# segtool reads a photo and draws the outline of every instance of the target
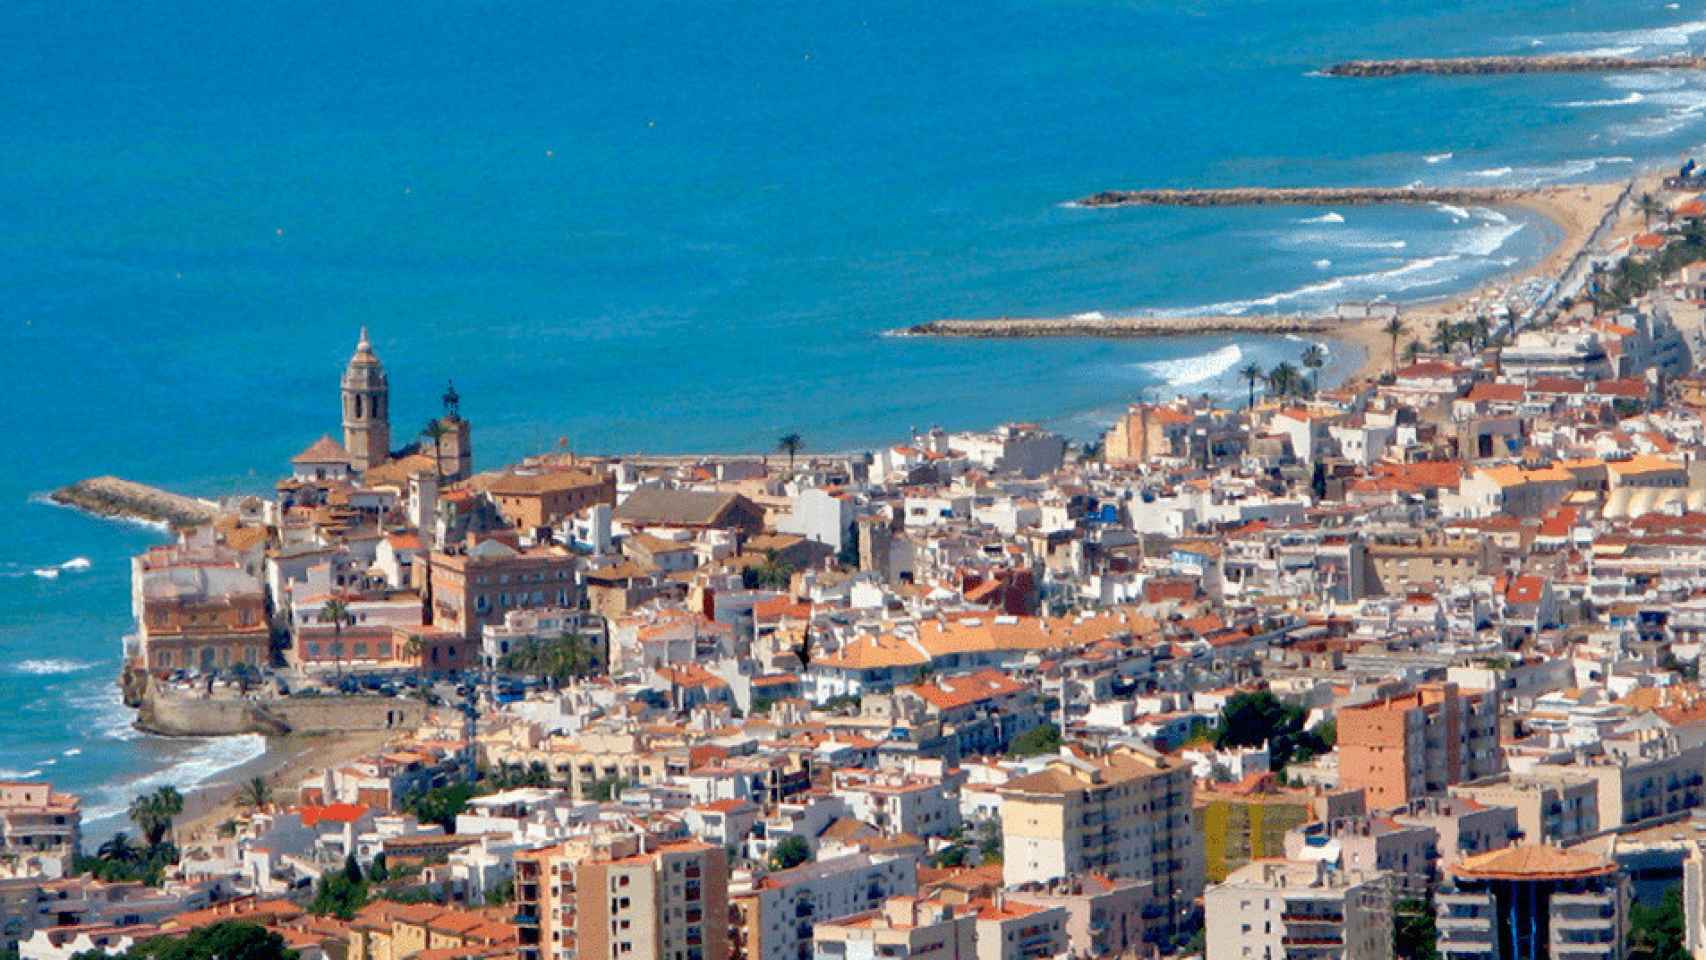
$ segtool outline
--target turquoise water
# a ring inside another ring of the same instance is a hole
[[[128,618],[126,558],[158,535],[31,502],[31,496],[80,476],[111,471],[205,495],[267,488],[293,453],[336,425],[336,376],[365,323],[390,370],[399,436],[430,415],[445,379],[456,378],[483,466],[568,440],[579,450],[757,449],[794,430],[815,450],[882,443],[915,426],[975,427],[1022,417],[1088,435],[1137,394],[1230,390],[1237,365],[1295,358],[1303,344],[1281,338],[1182,338],[1145,342],[966,343],[880,338],[880,330],[940,317],[1160,310],[1295,310],[1351,299],[1443,295],[1533,259],[1557,237],[1550,226],[1508,210],[1079,210],[1064,202],[1109,187],[1264,184],[1536,183],[1623,176],[1644,163],[1672,161],[1703,139],[1706,81],[1693,75],[1329,81],[1308,72],[1342,57],[1605,49],[1673,53],[1706,45],[1703,4],[1634,3],[1247,2],[634,3],[340,3],[333,14],[285,4],[8,3],[0,13],[0,304],[14,467],[0,481],[0,692],[0,774],[48,777],[108,814],[141,786],[195,783],[254,753],[252,739],[171,743],[130,733],[111,684]]]

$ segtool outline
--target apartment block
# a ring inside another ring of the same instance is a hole
[[[1547,958],[1603,958],[1617,960],[1624,955],[1628,895],[1625,882],[1614,862],[1586,852],[1537,845],[1508,848],[1466,859],[1449,871],[1447,884],[1436,896],[1437,949],[1443,960],[1543,960]]]
[[[1039,772],[1012,780],[1000,788],[1004,851],[1003,878],[1007,886],[1046,882],[1096,871],[1114,877],[1151,882],[1158,935],[1168,936],[1189,912],[1205,881],[1201,840],[1191,823],[1193,782],[1190,766],[1129,745],[1098,754],[1067,749]]]
[[[1204,894],[1207,960],[1280,960],[1284,958],[1341,958],[1345,960],[1389,960],[1392,956],[1392,898],[1385,876],[1362,870],[1335,870],[1318,861],[1264,860],[1244,865]]]
[[[736,880],[731,891],[730,921],[733,960],[812,960],[814,924],[878,910],[892,896],[911,896],[917,892],[917,856],[909,854],[858,854],[804,863],[791,869]]]
[[[668,843],[627,857],[583,860],[575,868],[576,939],[578,960],[729,960],[727,866],[724,850],[698,841]]]
[[[814,960],[910,960],[917,958],[932,960],[977,960],[976,919],[973,910],[940,901],[903,896],[890,898],[878,909],[837,920],[817,923],[813,930]]]
[[[1424,683],[1414,693],[1341,709],[1338,714],[1338,742],[1342,787],[1363,789],[1370,810],[1401,806],[1418,797],[1442,794],[1449,785],[1498,773],[1504,766],[1498,743],[1499,696],[1496,690],[1462,694],[1455,683]]]

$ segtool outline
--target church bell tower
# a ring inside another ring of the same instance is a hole
[[[363,472],[389,459],[390,449],[388,383],[386,374],[370,343],[367,331],[363,326],[356,350],[344,372],[341,383],[344,446],[355,469]]]

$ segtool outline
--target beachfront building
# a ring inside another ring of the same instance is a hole
[[[32,781],[0,781],[0,878],[39,877],[56,878],[69,875],[80,846],[81,813],[79,796],[55,792],[50,784]]]
[[[267,620],[265,590],[258,579],[234,567],[212,566],[176,566],[140,571],[140,621],[133,654],[139,665],[150,672],[189,669],[205,671],[226,670],[242,665],[254,668],[266,667],[270,658],[270,628]]]
[[[879,909],[889,897],[916,894],[918,858],[909,852],[861,853],[806,862],[790,869],[736,879],[730,892],[730,919],[733,936],[732,953],[735,960],[810,960],[813,956],[813,927],[816,922],[855,915]]]

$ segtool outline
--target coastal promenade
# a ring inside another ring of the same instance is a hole
[[[1678,56],[1657,58],[1587,55],[1542,55],[1538,56],[1489,56],[1446,58],[1412,58],[1356,60],[1333,64],[1320,72],[1327,77],[1379,78],[1409,75],[1475,76],[1518,74],[1622,72],[1645,70],[1706,70],[1706,56]]]
[[[1111,338],[1228,333],[1273,334],[1330,332],[1340,321],[1328,316],[1255,314],[1251,315],[1186,316],[1163,316],[1151,315],[1106,317],[1098,315],[1051,317],[963,319],[945,319],[927,322],[891,332],[894,336],[919,336],[965,338],[1028,338],[1089,336]]]
[[[1481,205],[1511,203],[1522,200],[1526,192],[1517,188],[1483,187],[1345,187],[1288,188],[1238,187],[1228,188],[1104,190],[1075,202],[1082,207],[1151,206],[1194,207],[1307,206],[1389,204],[1455,204]]]

